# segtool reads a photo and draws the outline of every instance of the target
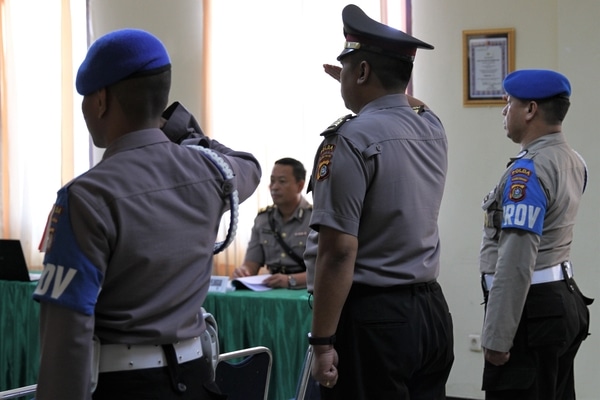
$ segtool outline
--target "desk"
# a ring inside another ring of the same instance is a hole
[[[308,344],[306,336],[311,327],[312,313],[308,303],[309,294],[304,290],[275,289],[270,291],[258,292],[247,290],[239,290],[227,293],[209,293],[204,305],[206,311],[212,313],[218,323],[220,348],[221,353],[257,346],[266,346],[273,352],[273,362],[269,392],[269,400],[287,400],[293,398]]]
[[[31,298],[37,282],[20,282],[0,280],[0,391],[35,384],[37,378],[39,350],[39,304]]]
[[[205,309],[215,315],[219,328],[220,352],[226,352],[261,345],[268,347],[273,352],[273,361],[269,400],[287,400],[293,398],[307,347],[306,333],[310,330],[312,314],[308,304],[308,293],[304,290],[275,289],[270,291],[258,292],[243,290],[226,293],[209,293],[204,305]],[[16,388],[36,383],[39,360],[39,304],[31,299],[37,283],[6,281],[0,281],[0,391]]]

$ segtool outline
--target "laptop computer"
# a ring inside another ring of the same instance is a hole
[[[0,239],[0,280],[20,281],[27,282],[31,281],[30,275],[22,248],[20,240],[12,239]]]

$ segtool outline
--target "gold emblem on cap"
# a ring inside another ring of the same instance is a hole
[[[345,44],[344,48],[347,49],[353,49],[357,50],[361,48],[361,43],[357,42],[350,42],[346,41]]]

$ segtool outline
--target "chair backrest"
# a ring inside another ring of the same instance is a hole
[[[21,387],[0,392],[0,400],[10,399],[14,399],[25,396],[35,394],[37,386],[36,384],[27,386]]]
[[[313,351],[312,346],[309,345],[306,352],[303,364],[298,382],[294,399],[290,400],[320,400],[320,392],[319,383],[311,376],[311,368],[313,356]]]
[[[228,400],[267,400],[272,364],[272,353],[267,347],[261,346],[249,348],[220,354],[216,370],[216,377],[215,381],[222,393],[228,395]]]

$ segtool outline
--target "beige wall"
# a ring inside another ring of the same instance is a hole
[[[482,318],[481,294],[478,273],[478,253],[482,222],[481,199],[496,183],[509,157],[519,151],[505,136],[499,106],[468,108],[463,107],[462,56],[462,30],[477,29],[512,28],[516,30],[516,68],[554,68],[569,76],[573,87],[572,107],[563,127],[571,144],[586,158],[590,172],[590,182],[580,213],[573,250],[576,277],[583,291],[591,297],[600,297],[600,270],[596,265],[600,212],[595,207],[600,197],[600,161],[596,155],[600,152],[600,135],[596,134],[595,117],[598,113],[596,95],[600,91],[597,74],[600,69],[600,24],[596,21],[600,11],[599,0],[453,0],[413,0],[413,27],[415,36],[436,46],[435,51],[421,51],[417,56],[414,78],[415,95],[423,99],[440,115],[447,129],[450,148],[449,175],[441,215],[443,269],[441,279],[454,316],[456,361],[448,385],[448,395],[481,400],[482,353],[469,351],[469,335],[480,333]],[[197,75],[202,53],[190,50],[201,48],[199,26],[202,12],[200,0],[89,0],[95,36],[123,26],[134,26],[150,30],[161,38],[168,47],[178,72],[174,77],[172,95],[193,110],[201,109]],[[600,332],[597,327],[597,305],[592,305],[592,335],[584,344],[576,363],[576,382],[579,400],[597,399],[600,392],[600,373],[597,367],[600,356]]]
[[[154,0],[88,0],[92,40],[112,30],[124,28],[137,28],[147,30],[159,37],[168,49],[174,70],[171,93],[177,95],[171,97],[176,98],[190,110],[202,110],[201,103],[202,98],[201,94],[202,54],[202,36],[203,0],[178,0],[174,1]]]
[[[448,395],[482,399],[480,388],[483,355],[469,350],[469,334],[479,334],[482,321],[481,293],[478,275],[478,253],[483,215],[480,206],[482,198],[494,186],[510,156],[518,153],[518,147],[504,136],[500,106],[468,108],[463,106],[462,55],[462,31],[474,29],[514,28],[516,41],[515,52],[516,68],[543,68],[556,69],[569,77],[572,85],[572,105],[563,127],[570,143],[587,161],[590,179],[579,215],[572,253],[576,278],[584,293],[592,297],[600,298],[600,269],[598,263],[599,218],[600,176],[600,137],[597,126],[600,58],[600,27],[597,18],[600,13],[600,3],[596,0],[507,0],[503,1],[483,0],[446,1],[442,0],[413,0],[413,34],[437,47],[434,51],[417,53],[414,80],[415,94],[437,111],[446,126],[450,150],[449,173],[441,217],[443,270],[441,278],[455,320],[455,346],[456,360],[448,386]],[[597,399],[600,392],[600,372],[597,366],[600,358],[600,333],[597,322],[598,305],[591,306],[592,318],[592,336],[584,343],[576,361],[576,380],[578,399],[590,400]]]

